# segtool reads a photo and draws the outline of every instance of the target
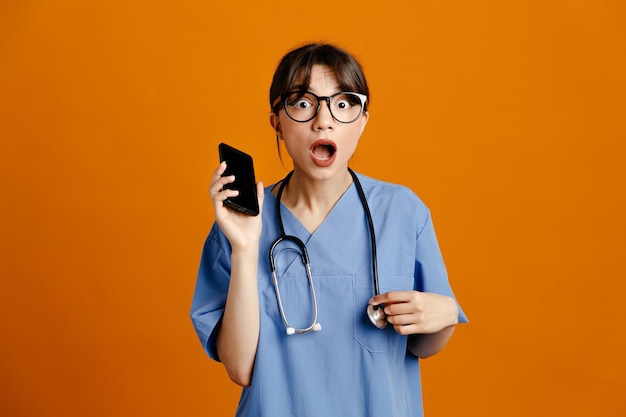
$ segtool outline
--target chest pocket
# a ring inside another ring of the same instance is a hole
[[[356,276],[353,278],[354,308],[354,338],[361,346],[371,352],[385,352],[389,349],[406,348],[406,336],[401,335],[396,332],[391,325],[387,325],[384,329],[379,329],[372,324],[366,312],[369,299],[374,295],[374,290],[371,276]],[[414,281],[413,277],[398,276],[384,276],[379,276],[379,285],[381,294],[391,291],[405,291],[414,289]]]

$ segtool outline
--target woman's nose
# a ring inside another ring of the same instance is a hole
[[[328,98],[322,101],[324,102],[320,102],[320,107],[319,111],[314,119],[314,123],[313,126],[315,130],[322,129],[327,129],[332,128],[334,123],[334,119],[330,110],[330,103]]]

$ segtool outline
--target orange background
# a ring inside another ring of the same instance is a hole
[[[626,8],[623,1],[431,1],[378,3],[321,1],[309,2],[118,1],[5,1],[0,4],[0,276],[0,416],[199,416],[232,415],[240,391],[202,350],[188,316],[202,244],[213,218],[206,189],[218,159],[216,145],[223,140],[254,155],[258,177],[269,184],[286,174],[278,160],[268,119],[268,87],[277,61],[289,49],[308,40],[328,40],[348,48],[363,62],[372,92],[371,117],[352,166],[365,174],[410,186],[430,205],[455,292],[472,323],[460,327],[444,353],[423,363],[425,407],[428,416],[625,416],[626,408],[625,315],[626,179]]]

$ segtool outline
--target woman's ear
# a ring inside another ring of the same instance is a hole
[[[361,125],[360,130],[362,134],[364,130],[367,123],[369,119],[369,112],[365,111],[361,117],[360,121]]]
[[[270,115],[270,123],[276,134],[277,138],[278,139],[282,140],[282,134],[279,116],[273,112],[271,112]]]

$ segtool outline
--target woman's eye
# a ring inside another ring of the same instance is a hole
[[[290,100],[288,104],[292,107],[296,109],[307,109],[311,107],[312,107],[312,103],[309,100],[302,98],[298,99],[296,99]]]
[[[296,102],[295,105],[297,108],[304,109],[311,107],[311,103],[306,100],[303,100],[303,99]]]
[[[336,103],[336,107],[339,109],[346,109],[350,107],[351,105],[349,101],[347,100],[341,100]]]

